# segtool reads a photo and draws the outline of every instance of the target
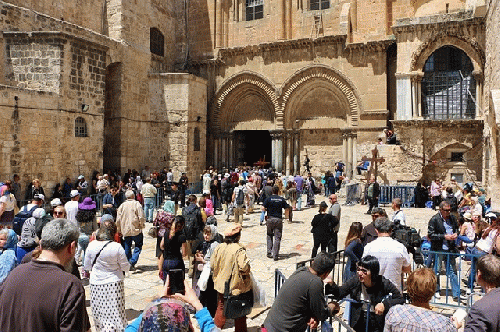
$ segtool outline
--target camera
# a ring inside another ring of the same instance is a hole
[[[414,262],[418,265],[424,264],[424,258],[421,252],[420,248],[422,241],[421,237],[418,231],[414,228],[396,223],[394,223],[392,234],[393,238],[401,243],[407,248],[408,252],[413,255]]]

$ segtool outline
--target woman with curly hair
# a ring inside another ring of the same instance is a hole
[[[90,197],[86,197],[78,206],[78,211],[76,215],[76,219],[80,228],[80,236],[78,240],[78,247],[77,251],[75,255],[75,259],[77,262],[85,256],[85,251],[89,243],[90,237],[97,228],[96,215],[96,204]],[[85,278],[85,271],[84,276]]]

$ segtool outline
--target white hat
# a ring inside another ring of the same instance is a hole
[[[79,190],[71,190],[70,195],[71,198],[73,198],[80,195],[81,194],[77,191]]]
[[[42,208],[38,208],[33,211],[32,216],[35,218],[41,218],[45,216],[46,214],[45,210]]]
[[[83,175],[79,175],[78,178],[78,180],[84,179],[84,176]]]
[[[52,200],[50,204],[51,204],[52,207],[63,205],[60,199],[58,198],[56,198]]]

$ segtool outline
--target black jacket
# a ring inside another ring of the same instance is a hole
[[[446,241],[450,252],[455,252],[456,248],[455,241],[450,241],[444,239],[446,232],[443,219],[440,213],[436,213],[430,220],[428,224],[428,237],[431,242],[431,251],[443,251],[442,246],[444,241]],[[450,223],[452,227],[454,233],[458,233],[459,226],[454,216],[450,214]]]
[[[404,299],[403,297],[395,285],[389,280],[382,276],[378,276],[373,286],[367,289],[368,295],[369,293],[371,305],[375,306],[379,303],[383,303],[385,308],[384,314],[382,315],[370,314],[372,323],[378,324],[378,329],[382,331],[385,321],[385,317],[390,308],[395,305],[404,303]],[[333,286],[327,285],[326,288],[326,294],[331,294],[338,300],[345,298],[349,294],[353,300],[357,301],[361,300],[362,285],[357,275],[355,275],[340,287],[335,284]],[[351,303],[351,317],[349,325],[354,327],[362,316],[363,303]],[[392,294],[391,297],[387,295]]]

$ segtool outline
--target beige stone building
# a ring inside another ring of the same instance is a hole
[[[141,168],[146,164],[153,168],[171,167],[195,179],[208,164],[218,168],[252,163],[264,159],[284,174],[292,174],[303,170],[302,165],[307,155],[316,175],[332,169],[337,161],[345,162],[349,177],[364,156],[370,157],[384,128],[395,130],[400,145],[378,145],[378,156],[384,159],[378,166],[378,178],[385,183],[412,183],[440,178],[446,181],[455,176],[459,182],[473,181],[493,189],[498,181],[498,156],[500,147],[496,114],[500,109],[500,45],[496,32],[500,27],[499,0],[398,0],[394,1],[280,0],[148,0],[136,2],[113,0],[63,1],[59,4],[46,0],[12,0],[0,3],[1,47],[1,113],[2,157],[0,161],[0,174],[4,179],[17,171],[25,180],[38,176],[48,185],[79,173],[90,175],[91,170]]]

